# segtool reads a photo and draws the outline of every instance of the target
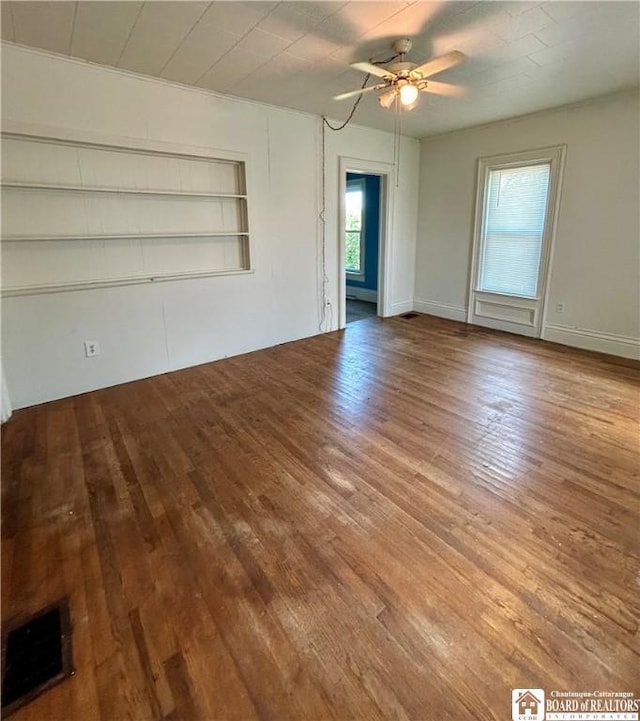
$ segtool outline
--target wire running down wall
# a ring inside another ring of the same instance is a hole
[[[2,295],[27,294],[244,272],[251,270],[245,168],[243,161],[6,133],[3,138],[2,229]]]

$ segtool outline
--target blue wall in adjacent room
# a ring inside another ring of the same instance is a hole
[[[364,281],[354,280],[347,274],[347,286],[372,290],[377,290],[378,282],[379,236],[380,206],[380,176],[355,173],[347,173],[347,185],[352,181],[363,178],[365,183],[364,213],[365,275]]]

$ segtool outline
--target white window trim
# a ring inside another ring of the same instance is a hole
[[[349,280],[364,282],[365,278],[365,252],[366,246],[365,239],[366,223],[365,225],[366,193],[366,184],[364,178],[358,178],[353,180],[347,181],[346,190],[347,194],[352,189],[359,186],[362,196],[361,226],[360,233],[360,271],[356,271],[345,269],[345,273]],[[345,219],[345,227],[344,240],[346,249],[346,233],[349,232],[346,228],[346,217]]]
[[[476,188],[474,228],[473,233],[473,247],[469,287],[469,298],[467,316],[467,322],[472,323],[476,304],[476,295],[485,296],[502,296],[506,299],[514,298],[519,306],[519,301],[529,301],[537,307],[533,308],[534,316],[531,335],[540,336],[544,322],[554,246],[559,213],[560,199],[566,149],[566,144],[538,149],[479,158]],[[480,267],[482,248],[482,233],[484,220],[487,183],[490,171],[537,164],[550,163],[550,170],[548,198],[540,262],[537,293],[535,297],[514,295],[483,291],[478,288],[478,274]]]

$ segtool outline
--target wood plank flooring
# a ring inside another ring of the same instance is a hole
[[[67,594],[70,598],[76,675],[19,711],[15,721],[158,719],[351,719],[500,720],[511,719],[511,688],[638,691],[640,586],[638,409],[640,372],[633,363],[423,316],[409,320],[365,320],[339,332],[20,411],[3,427],[2,618],[31,612]]]

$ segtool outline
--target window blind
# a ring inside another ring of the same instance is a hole
[[[538,277],[547,205],[550,171],[550,163],[514,168],[490,170],[488,180],[486,194],[479,290],[520,296],[533,297],[537,295]]]

